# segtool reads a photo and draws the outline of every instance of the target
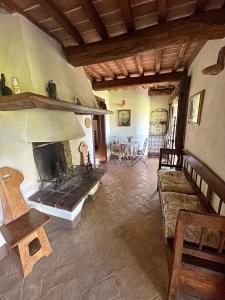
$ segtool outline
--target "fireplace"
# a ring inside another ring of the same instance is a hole
[[[71,154],[69,146],[69,142],[53,142],[51,143],[33,143],[33,150],[34,158],[38,173],[39,177],[40,189],[45,188],[46,184],[55,183],[55,188],[59,188],[62,184],[64,182],[68,180],[70,176],[71,171],[72,161]]]

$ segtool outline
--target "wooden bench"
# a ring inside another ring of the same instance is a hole
[[[170,280],[169,299],[176,299],[176,294],[178,289],[196,296],[203,297],[203,299],[225,299],[225,217],[221,215],[225,213],[225,182],[219,178],[216,174],[197,158],[187,151],[182,151],[174,149],[161,149],[160,154],[158,176],[158,188],[160,197],[167,248],[168,261],[171,279]],[[164,190],[171,188],[176,190],[176,177],[181,179],[185,184],[176,192],[167,192]],[[171,225],[167,210],[174,208],[175,225],[173,220]],[[191,206],[195,203],[195,209],[182,210],[187,206]],[[170,186],[168,182],[171,177],[174,184]],[[187,189],[187,194],[182,194],[182,188]],[[167,176],[169,170],[173,170],[174,174]],[[188,232],[193,234],[193,236],[188,236]],[[172,227],[168,229],[168,224]]]
[[[44,230],[44,226],[49,220],[48,216],[34,209],[29,210],[24,200],[19,188],[24,178],[20,172],[11,168],[5,167],[0,169],[0,193],[2,202],[4,221],[5,224],[0,227],[0,230],[9,248],[14,250],[19,256],[21,261],[24,277],[31,273],[35,263],[44,256],[48,256],[52,251],[50,244]]]

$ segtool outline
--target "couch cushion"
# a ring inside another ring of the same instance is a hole
[[[201,203],[198,196],[196,195],[191,195],[173,192],[164,192],[160,195],[162,195],[162,200],[163,206],[167,206],[169,205],[171,207],[175,206],[176,207],[181,207],[182,204],[182,208],[191,210],[196,209],[197,209],[197,204],[198,206],[199,202]]]
[[[186,194],[195,194],[195,192],[193,188],[187,179],[185,175],[182,171],[169,171],[165,172],[161,172],[157,174],[159,174],[159,180],[162,192],[174,192]]]
[[[160,178],[161,179],[169,179],[176,178],[178,179],[182,177],[182,178],[186,176],[185,175],[183,171],[179,171],[173,170],[171,169],[170,171],[166,170],[160,170],[158,171],[158,175]]]
[[[195,193],[195,191],[191,185],[186,178],[180,178],[179,180],[175,181],[174,179],[170,180],[165,179],[161,180],[160,179],[161,191],[164,192],[174,192],[178,193],[194,195]]]
[[[175,234],[176,223],[178,214],[180,209],[195,210],[193,211],[205,212],[205,210],[198,197],[199,196],[193,195],[188,195],[179,193],[171,192],[165,192],[163,193],[162,194],[162,208],[165,226],[165,237],[168,238],[174,238]],[[192,241],[196,241],[195,231],[191,229],[192,230],[188,230],[189,234],[188,235],[188,240]]]
[[[175,234],[176,223],[178,214],[180,209],[184,209],[196,211],[201,212],[207,212],[199,199],[197,195],[187,195],[179,193],[170,192],[162,193],[162,208],[165,226],[165,238],[174,238]],[[200,238],[201,234],[201,228],[194,226],[188,225],[186,231],[185,240],[192,243],[199,243]],[[217,248],[219,241],[219,235],[214,232],[210,230],[206,232],[204,241],[203,245],[206,245],[210,247]]]

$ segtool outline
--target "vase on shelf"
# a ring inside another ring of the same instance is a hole
[[[18,79],[16,78],[18,77],[12,77],[12,86],[13,94],[20,94],[21,92],[21,90]]]
[[[52,81],[54,80],[49,80],[47,84],[46,85],[46,91],[49,98],[51,98],[56,99],[57,97],[57,91],[56,84]]]

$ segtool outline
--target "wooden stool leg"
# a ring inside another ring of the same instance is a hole
[[[46,235],[43,227],[41,227],[34,232],[25,239],[18,244],[18,250],[21,261],[24,277],[24,278],[28,276],[32,271],[34,264],[43,257],[49,255],[52,251],[50,244]],[[40,248],[34,255],[30,256],[29,248],[29,244],[37,237],[39,241],[41,246]]]
[[[41,245],[42,256],[48,256],[52,253],[52,249],[46,234],[44,228],[42,227],[40,228],[36,231]]]

